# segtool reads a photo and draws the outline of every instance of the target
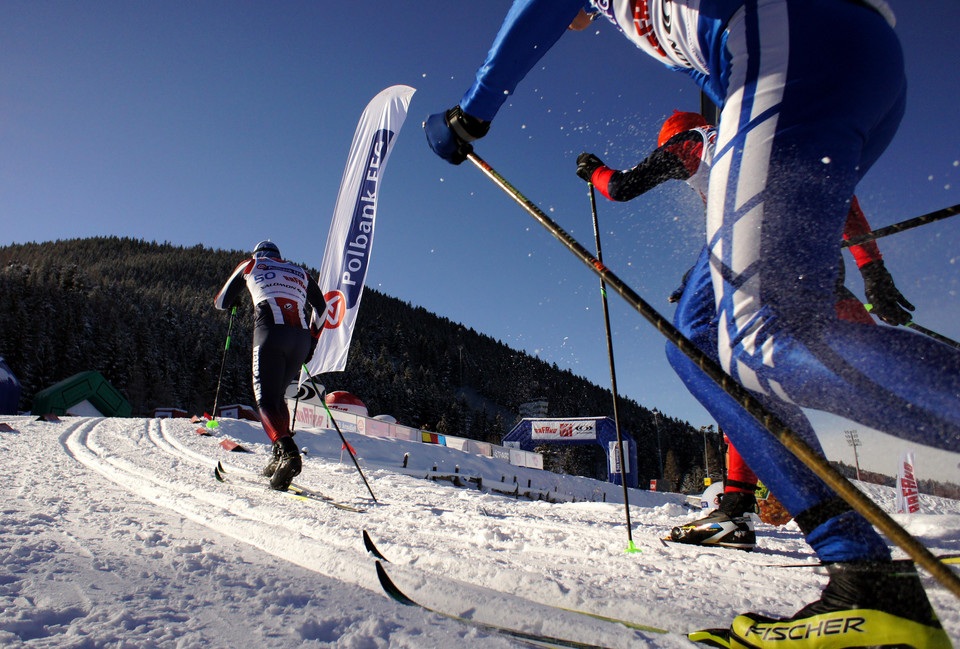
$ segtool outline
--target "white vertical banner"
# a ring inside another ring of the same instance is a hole
[[[610,473],[618,474],[622,473],[631,474],[631,449],[629,439],[625,443],[623,456],[626,464],[626,470],[622,471],[620,452],[620,443],[615,441],[608,441],[608,463],[610,469]]]
[[[910,452],[903,452],[900,456],[896,490],[896,513],[916,513],[920,511],[919,500],[919,493],[916,479],[914,463],[914,454]]]
[[[379,190],[384,170],[396,137],[406,117],[408,106],[416,89],[403,85],[388,87],[374,97],[363,112],[354,136],[341,183],[329,231],[318,283],[327,301],[327,310],[318,326],[322,327],[317,346],[307,365],[310,376],[323,372],[342,371],[345,367],[372,249]],[[300,384],[309,376],[301,371]]]

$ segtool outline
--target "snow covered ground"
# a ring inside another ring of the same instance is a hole
[[[522,469],[444,448],[344,433],[356,450],[378,503],[374,503],[333,431],[301,430],[296,440],[309,451],[300,483],[367,510],[358,514],[249,486],[217,483],[211,475],[216,463],[257,472],[266,461],[269,446],[258,424],[226,419],[212,437],[198,436],[188,420],[75,418],[40,423],[32,417],[3,417],[15,431],[0,434],[0,646],[93,648],[292,647],[467,649],[514,647],[516,643],[392,601],[382,594],[360,534],[366,528],[390,561],[391,575],[409,594],[445,611],[614,647],[693,647],[682,635],[644,632],[543,606],[545,602],[680,632],[728,624],[736,614],[749,610],[784,616],[817,597],[826,578],[811,568],[770,567],[814,560],[793,523],[778,529],[759,524],[759,548],[753,553],[662,544],[658,539],[673,526],[697,516],[678,494],[630,493],[634,540],[641,553],[628,553],[620,489],[589,480]],[[934,551],[960,552],[960,502],[923,496],[924,514],[896,518]],[[960,606],[954,596],[925,576],[929,594],[955,645],[960,646]],[[561,504],[518,500],[486,491],[486,486],[511,483],[516,475],[519,485],[553,490]],[[403,474],[403,454],[409,453],[407,473],[454,472],[484,477],[484,492]],[[893,508],[893,490],[867,485],[863,487],[890,512]],[[250,450],[246,453],[224,451],[218,442],[228,437]]]

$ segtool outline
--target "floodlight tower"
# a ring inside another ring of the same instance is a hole
[[[855,430],[845,430],[844,433],[848,445],[852,447],[854,451],[857,480],[860,481],[860,469],[859,465],[857,447],[863,445],[858,436],[858,431],[854,429]]]

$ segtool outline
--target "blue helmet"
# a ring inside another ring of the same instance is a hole
[[[253,251],[253,257],[267,257],[276,259],[280,259],[281,257],[279,249],[272,241],[269,240],[259,241]]]

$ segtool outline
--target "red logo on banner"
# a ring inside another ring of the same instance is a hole
[[[573,425],[569,423],[564,422],[559,424],[559,437],[572,437],[574,432]]]
[[[908,462],[903,462],[902,469],[902,474],[900,478],[900,483],[901,495],[906,505],[906,509],[908,513],[915,513],[919,511],[919,493],[918,488],[914,474],[913,466]]]
[[[346,313],[346,300],[344,294],[337,290],[333,290],[324,295],[327,305],[324,320],[324,329],[335,329],[339,327],[343,321]]]

